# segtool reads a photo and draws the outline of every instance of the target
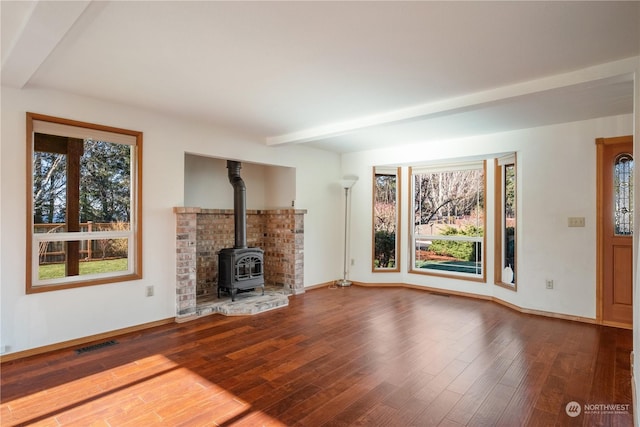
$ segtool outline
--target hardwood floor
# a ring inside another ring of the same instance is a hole
[[[166,325],[116,338],[117,344],[78,354],[72,349],[5,363],[1,367],[1,426],[17,425],[142,426],[150,425],[185,426],[215,425],[226,426],[431,426],[525,426],[579,425],[632,426],[631,386],[629,354],[632,348],[631,331],[522,314],[493,303],[458,297],[448,297],[412,289],[386,288],[315,289],[291,298],[289,307],[249,317],[226,317],[214,315],[186,323]],[[566,405],[575,400],[582,412],[575,418],[567,415]],[[602,405],[618,404],[621,413],[613,413]]]

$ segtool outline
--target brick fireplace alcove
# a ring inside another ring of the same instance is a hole
[[[216,209],[204,209],[196,207],[174,207],[176,218],[176,307],[177,319],[185,318],[196,315],[197,300],[217,294],[218,255],[219,250],[234,246],[234,210]],[[264,251],[264,277],[266,286],[281,287],[294,294],[304,293],[303,269],[304,261],[304,215],[307,210],[289,209],[275,210],[247,210],[247,244],[251,247],[261,247]]]

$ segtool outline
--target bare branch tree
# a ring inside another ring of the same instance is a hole
[[[438,222],[452,224],[458,217],[470,215],[478,203],[480,195],[478,185],[483,172],[479,170],[459,170],[456,171],[415,174],[414,215],[414,226],[424,225]]]

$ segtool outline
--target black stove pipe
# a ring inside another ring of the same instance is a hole
[[[235,244],[234,248],[238,249],[243,248],[247,248],[246,231],[246,187],[240,175],[241,162],[227,160],[228,176],[230,182],[234,189],[234,216],[235,238]]]

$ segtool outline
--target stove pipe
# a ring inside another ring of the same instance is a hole
[[[234,216],[235,238],[235,244],[234,249],[247,248],[246,233],[246,187],[240,175],[241,162],[227,160],[228,176],[230,182],[234,189]]]

